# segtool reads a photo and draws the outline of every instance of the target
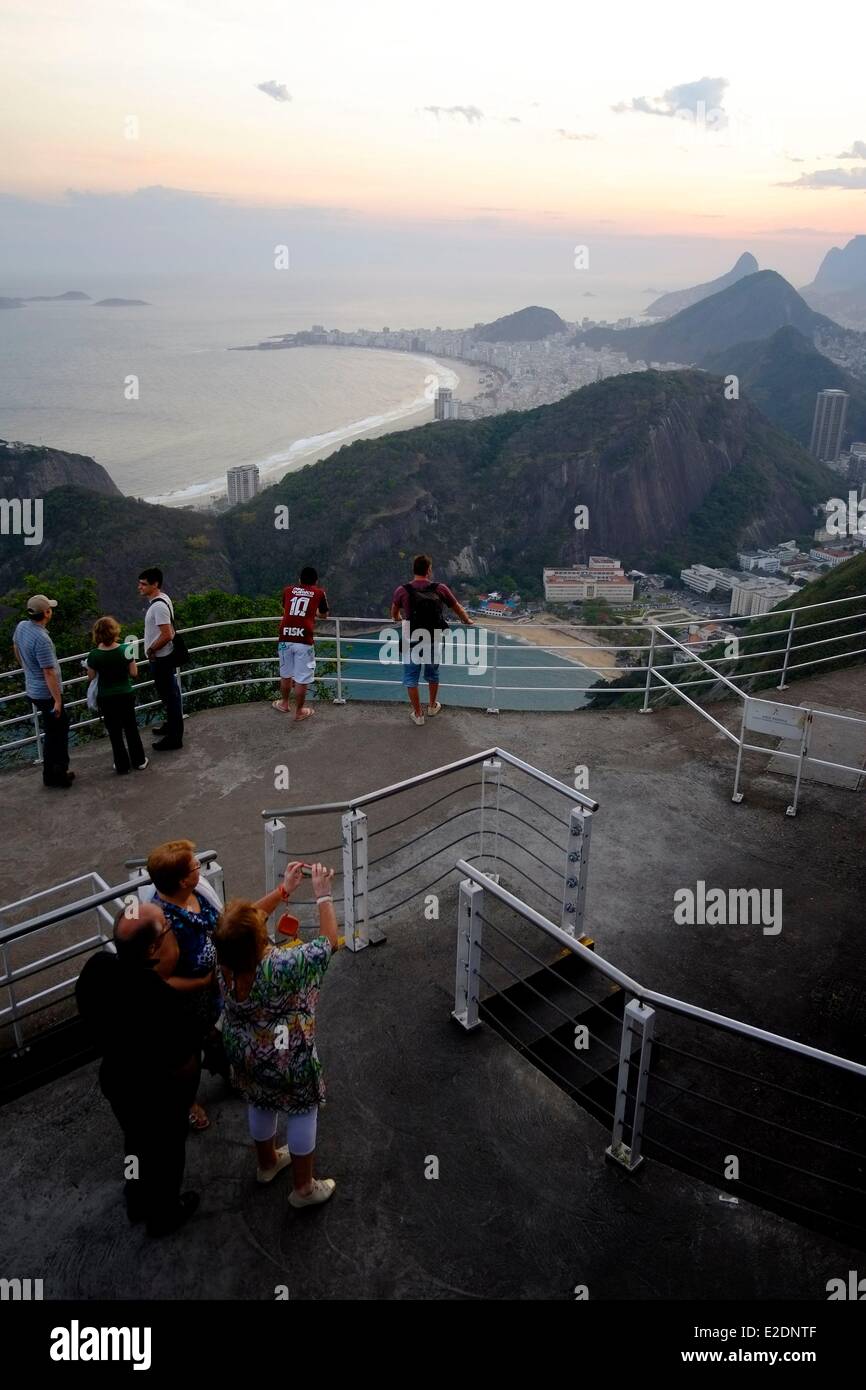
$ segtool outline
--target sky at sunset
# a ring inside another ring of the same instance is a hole
[[[833,64],[817,60],[815,14],[797,6],[666,4],[496,4],[475,0],[420,6],[394,0],[305,4],[268,0],[0,0],[4,62],[0,199],[7,230],[3,269],[40,261],[61,232],[66,244],[54,254],[74,265],[78,248],[97,235],[117,264],[149,227],[153,245],[182,267],[198,239],[215,239],[227,254],[259,225],[265,238],[285,227],[301,247],[371,248],[382,264],[399,255],[401,240],[484,244],[534,239],[559,248],[611,238],[648,238],[658,250],[705,239],[752,251],[800,283],[810,278],[825,250],[864,229],[866,204],[866,128],[860,44],[833,42]],[[720,248],[714,274],[726,268],[727,252]]]

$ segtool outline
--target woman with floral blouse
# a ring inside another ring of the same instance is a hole
[[[339,938],[331,888],[334,872],[319,864],[312,865],[312,884],[318,908],[320,935],[296,947],[273,945],[267,933],[267,917],[281,899],[286,902],[302,880],[302,864],[290,863],[281,887],[258,903],[235,901],[228,905],[213,936],[223,979],[223,1043],[232,1068],[232,1080],[247,1102],[249,1128],[257,1150],[259,1182],[267,1183],[291,1163],[293,1180],[289,1203],[298,1208],[324,1203],[334,1194],[335,1180],[313,1178],[318,1108],[326,1095],[315,1043],[315,1015],[321,983]],[[280,1148],[275,1145],[280,1116],[286,1120],[286,1144]]]

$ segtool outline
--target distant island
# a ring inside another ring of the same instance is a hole
[[[33,295],[14,297],[0,297],[0,310],[25,307],[29,303],[51,302],[56,303],[76,303],[87,302],[93,307],[123,307],[148,305],[149,301],[113,297],[95,301],[86,293],[78,290],[70,290],[56,295]]]
[[[83,292],[75,290],[71,290],[57,295],[32,295],[22,297],[28,302],[68,302],[89,301],[92,297]]]

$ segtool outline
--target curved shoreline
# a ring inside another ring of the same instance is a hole
[[[432,423],[433,402],[421,395],[405,405],[380,414],[340,425],[316,435],[292,441],[284,450],[261,459],[237,460],[244,463],[254,462],[259,466],[262,490],[276,483],[289,473],[328,457],[346,444]],[[209,502],[225,494],[226,484],[225,475],[143,500],[155,505],[178,506]],[[431,354],[410,354],[421,363],[432,367],[441,379],[441,384],[450,386],[458,399],[474,399],[481,393],[476,390],[471,396],[461,398],[458,394],[463,377]],[[403,349],[374,348],[369,350],[386,353],[399,352]],[[466,365],[479,374],[485,368],[467,361]],[[302,345],[339,348],[340,344]],[[465,360],[448,357],[447,362]]]

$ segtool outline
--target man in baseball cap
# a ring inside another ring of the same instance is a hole
[[[19,622],[15,630],[13,640],[16,661],[23,669],[25,676],[25,691],[34,709],[38,710],[41,717],[43,736],[43,781],[46,787],[69,788],[76,775],[69,770],[68,737],[69,719],[63,703],[60,669],[54,645],[46,630],[58,601],[38,593],[27,600],[27,617]]]

